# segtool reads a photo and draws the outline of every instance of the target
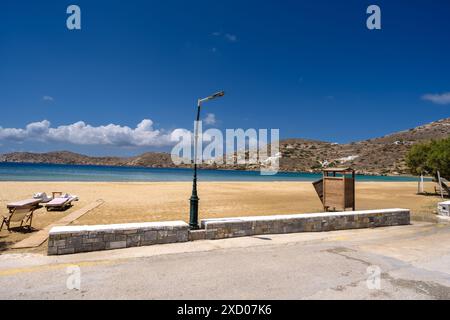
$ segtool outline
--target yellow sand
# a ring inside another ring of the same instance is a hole
[[[191,184],[184,182],[119,183],[79,182],[0,182],[0,213],[6,214],[6,203],[28,198],[34,193],[60,191],[78,195],[80,199],[74,207],[64,212],[47,212],[43,208],[38,210],[33,221],[33,227],[40,229],[68,214],[98,199],[103,199],[105,204],[75,221],[74,224],[104,224],[151,221],[178,220],[189,221],[189,199],[191,192]],[[200,207],[200,218],[303,213],[323,211],[321,203],[310,182],[200,182],[199,187]],[[440,197],[433,196],[417,196],[417,182],[366,182],[357,184],[357,209],[393,208],[397,207],[410,208],[414,217],[425,216],[432,216]],[[11,244],[27,237],[29,234],[18,232],[8,233],[5,229],[0,232],[0,251],[8,248]],[[426,191],[433,192],[433,183],[426,183]]]

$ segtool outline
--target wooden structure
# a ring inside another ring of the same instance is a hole
[[[355,173],[353,169],[349,168],[328,168],[323,170],[323,178],[313,183],[315,189],[322,202],[325,211],[335,211],[340,210],[345,211],[348,207],[355,211]]]
[[[32,222],[33,214],[36,208],[32,207],[28,207],[30,208],[19,208],[15,209],[6,216],[3,216],[2,222],[0,226],[0,232],[4,224],[6,226],[9,232],[10,230],[11,232],[10,223],[13,222],[20,222],[20,228],[22,228],[25,224],[29,231],[33,230],[31,226]]]
[[[438,188],[435,187],[435,193],[439,193],[439,194],[443,200],[444,196],[450,196],[450,182],[441,176],[439,170],[437,173],[437,178],[436,183],[438,184]]]

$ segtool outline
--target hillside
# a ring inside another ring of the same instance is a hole
[[[127,162],[127,158],[111,157],[92,157],[71,152],[67,151],[59,151],[55,152],[41,153],[17,152],[0,155],[0,161],[5,162],[9,162],[42,163],[65,164],[95,165],[123,165]]]
[[[432,139],[446,138],[450,136],[450,117],[418,127],[373,139],[345,144],[340,144],[302,139],[288,139],[280,142],[280,150],[281,156],[280,165],[281,171],[315,171],[320,170],[322,166],[353,166],[359,173],[376,174],[404,174],[409,173],[405,164],[405,155],[414,144]],[[60,152],[38,153],[27,153],[19,152],[0,155],[0,162],[17,162],[42,163],[96,165],[129,166],[158,167],[175,167],[172,162],[170,154],[149,152],[135,157],[122,158],[118,157],[91,157],[66,151]],[[245,166],[231,165],[213,165],[202,165],[209,168],[251,170],[258,169],[258,165]]]
[[[337,144],[296,139],[285,140],[280,143],[280,149],[282,157],[280,161],[283,170],[292,171],[307,171],[319,169],[324,162],[330,166],[351,166],[361,173],[382,174],[403,174],[408,173],[405,163],[405,157],[412,145],[433,139],[442,139],[450,136],[450,118],[448,118],[421,126],[407,130],[391,134],[378,138],[346,144]]]
[[[40,153],[17,152],[0,155],[0,162],[29,163],[63,164],[94,165],[117,166],[133,166],[156,167],[174,167],[171,161],[170,153],[145,153],[139,156],[123,158],[119,157],[92,157],[67,151],[56,151],[58,152]]]

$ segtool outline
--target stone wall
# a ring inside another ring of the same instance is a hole
[[[134,223],[130,224],[102,225],[86,226],[62,226],[54,227],[49,231],[48,252],[49,255],[71,254],[75,253],[124,248],[158,244],[180,242],[187,242],[189,237],[188,224],[182,221],[174,221],[172,222]]]
[[[355,211],[305,214],[265,216],[213,219],[206,219],[201,221],[201,226],[203,230],[203,239],[218,239],[257,235],[307,232],[315,232],[362,228],[368,228],[388,226],[406,225],[410,223],[410,211],[407,209],[385,209],[381,210]]]
[[[182,221],[125,224],[113,225],[77,226],[61,226],[52,228],[49,233],[48,250],[48,255],[56,255],[142,246],[158,244],[193,241],[205,239],[209,240],[237,237],[271,234],[328,231],[350,229],[405,225],[410,224],[410,211],[406,209],[381,209],[379,210],[334,212],[288,215],[262,216],[215,219],[206,219],[201,221],[202,230],[190,231],[188,224]]]

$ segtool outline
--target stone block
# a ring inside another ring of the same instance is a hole
[[[92,251],[92,244],[84,244],[80,247],[75,247],[75,253],[88,252]]]
[[[127,237],[126,243],[126,247],[137,247],[141,245],[141,241],[139,240],[136,241],[132,239],[128,238]]]
[[[96,251],[105,250],[106,248],[106,243],[104,242],[96,242],[91,244],[92,251]]]
[[[185,242],[189,241],[189,234],[187,230],[183,230],[185,231],[176,231],[177,241],[178,242]]]
[[[103,234],[103,240],[106,242],[111,242],[115,240],[115,235],[113,234]]]
[[[58,248],[55,246],[49,246],[48,249],[47,254],[50,255],[57,255],[58,253]]]
[[[122,241],[126,241],[127,239],[127,235],[125,234],[119,233],[115,233],[114,236],[114,242]]]
[[[206,238],[206,230],[202,229],[198,229],[200,230],[189,230],[188,233],[189,237],[189,241],[205,240]]]
[[[125,241],[114,241],[112,242],[107,242],[106,245],[106,249],[115,249],[126,248],[127,244],[127,242]]]
[[[55,242],[54,240],[54,245],[58,247],[65,247],[66,243],[66,240],[56,240]]]
[[[66,239],[66,247],[77,247],[81,246],[83,238],[81,237],[78,236],[74,237]]]
[[[58,248],[57,250],[57,254],[59,255],[70,254],[74,254],[75,252],[75,248]]]
[[[156,243],[161,244],[173,243],[177,242],[177,231],[169,231],[166,230],[162,231],[158,231]]]
[[[156,241],[157,239],[157,231],[145,231],[144,234],[144,240],[149,241]]]

